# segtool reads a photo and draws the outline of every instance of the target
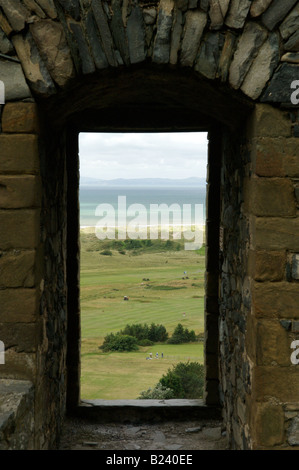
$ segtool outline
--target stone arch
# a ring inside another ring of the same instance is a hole
[[[0,299],[3,309],[0,315],[7,361],[0,371],[1,378],[32,381],[35,392],[34,436],[27,439],[36,448],[54,447],[67,402],[75,403],[79,394],[71,396],[67,386],[70,376],[78,377],[79,347],[77,196],[78,171],[76,133],[80,130],[210,130],[208,198],[210,210],[207,223],[211,244],[207,261],[206,314],[207,329],[206,350],[211,355],[207,370],[210,390],[206,390],[212,404],[219,393],[230,446],[237,449],[297,446],[296,433],[299,407],[297,393],[299,387],[297,370],[290,362],[290,344],[298,332],[296,301],[298,294],[297,274],[298,240],[298,110],[292,96],[292,85],[298,77],[298,1],[250,0],[178,0],[144,1],[56,0],[14,1],[0,0],[0,79],[5,83],[6,103],[2,108],[0,143],[0,220],[5,229],[0,235],[1,260]],[[67,316],[71,314],[73,331],[67,327]],[[221,196],[215,205],[215,194]],[[73,295],[68,295],[69,284]]]

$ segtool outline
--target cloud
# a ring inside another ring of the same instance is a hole
[[[79,137],[80,169],[81,176],[99,178],[103,179],[157,177],[166,178],[183,178],[192,176],[205,177],[207,161],[207,133],[201,133],[105,133],[81,133]]]

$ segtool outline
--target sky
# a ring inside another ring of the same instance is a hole
[[[162,178],[181,179],[191,177],[206,177],[207,153],[207,133],[156,133],[152,134],[138,133],[125,133],[121,134],[111,133],[80,133],[79,138],[80,176],[97,178],[107,180],[121,178]]]

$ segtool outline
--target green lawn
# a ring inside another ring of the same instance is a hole
[[[170,335],[178,323],[182,323],[184,327],[195,330],[196,334],[203,333],[204,327],[204,248],[199,251],[159,251],[145,249],[133,252],[128,250],[125,255],[111,249],[112,256],[101,255],[101,241],[81,231],[81,389],[81,397],[87,399],[101,398],[106,399],[130,399],[137,398],[142,390],[155,386],[159,379],[172,365],[182,361],[194,361],[203,362],[203,343],[178,345],[158,344],[153,347],[141,347],[138,352],[124,353],[102,353],[99,347],[108,333],[114,333],[132,323],[163,324]],[[160,359],[147,360],[148,353],[153,352],[153,358],[158,351]],[[129,301],[123,301],[125,295],[129,297]]]

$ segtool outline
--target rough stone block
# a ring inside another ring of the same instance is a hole
[[[30,353],[18,352],[13,348],[9,348],[5,353],[5,364],[1,365],[0,372],[0,379],[4,379],[33,380],[36,375],[36,360],[35,353]]]
[[[211,22],[210,28],[213,29],[220,29],[222,26],[227,13],[230,1],[230,0],[214,0],[210,1],[210,7],[209,14]]]
[[[299,251],[299,218],[289,218],[257,217],[255,221],[252,221],[252,241],[254,248],[262,250],[284,250]]]
[[[239,29],[243,27],[249,11],[251,4],[251,0],[231,0],[230,4],[230,8],[227,17],[226,21],[226,25],[232,28],[234,28]]]
[[[53,19],[57,17],[57,13],[53,0],[36,0],[37,2],[49,17]]]
[[[284,45],[284,50],[287,51],[299,52],[299,30],[296,31],[296,32],[292,34],[288,40]]]
[[[244,187],[244,205],[245,211],[258,216],[287,217],[296,216],[297,208],[293,184],[291,180],[286,178],[251,178],[250,180],[246,180]]]
[[[75,72],[70,50],[67,43],[63,27],[61,24],[50,20],[44,20],[42,21],[35,22],[30,25],[30,30],[42,57],[52,78],[58,85],[63,87],[67,82],[67,81],[73,77]]]
[[[36,289],[26,288],[27,289],[22,288],[18,289],[0,289],[0,302],[1,306],[0,317],[0,323],[30,323],[36,321],[38,310],[38,295]],[[7,348],[7,346],[3,338],[1,337]]]
[[[253,399],[260,401],[265,400],[269,397],[272,397],[284,403],[288,402],[291,403],[298,403],[299,377],[297,366],[284,367],[276,366],[258,366],[253,368],[252,389],[252,393]]]
[[[196,58],[201,38],[205,27],[207,22],[207,15],[200,11],[194,10],[196,11],[191,10],[186,13],[186,17],[184,29],[184,35],[181,48],[181,57],[180,62],[182,66],[192,66]]]
[[[266,104],[257,104],[254,112],[252,117],[253,123],[252,136],[261,137],[292,137],[291,124],[289,116],[289,113],[273,107]]]
[[[211,79],[215,79],[217,72],[221,53],[224,43],[224,35],[220,33],[208,33],[203,41],[199,51],[198,59],[195,66],[195,70],[202,74],[204,76]]]
[[[11,209],[35,207],[40,207],[41,203],[41,186],[39,177],[31,175],[14,176],[0,175],[0,208]]]
[[[29,12],[22,4],[19,0],[0,0],[0,4],[8,20],[14,31],[20,31],[24,29],[26,20],[29,16]]]
[[[282,3],[281,0],[273,0],[270,6],[262,16],[262,21],[265,26],[271,31],[276,27],[276,25],[284,19],[294,5],[296,4],[297,0],[284,0]]]
[[[232,59],[235,48],[235,45],[237,38],[236,34],[232,33],[231,31],[227,31],[225,34],[225,39],[221,54],[219,61],[218,70],[218,75],[224,83],[225,81],[226,83],[229,72],[229,70],[231,63]]]
[[[20,34],[13,36],[12,41],[18,56],[21,62],[23,70],[30,87],[37,95],[50,96],[56,93],[56,87],[40,55],[37,47],[30,32],[27,32],[26,36],[24,37]]]
[[[297,4],[285,19],[280,26],[279,30],[284,40],[288,39],[290,36],[298,30],[299,14],[299,4]]]
[[[4,250],[15,249],[32,249],[37,247],[40,237],[40,211],[37,209],[26,209],[22,210],[0,210],[0,226],[6,229],[0,231],[0,249]]]
[[[258,24],[253,22],[248,22],[245,26],[244,30],[239,40],[231,65],[229,73],[229,81],[233,88],[237,89],[242,85],[243,81],[251,66],[253,61],[258,53],[260,48],[266,39],[267,35],[267,31]]]
[[[20,100],[31,97],[31,93],[26,81],[24,75],[21,65],[16,63],[5,60],[0,60],[0,74],[1,80],[5,86],[5,102],[16,100]],[[0,49],[1,51],[1,44]]]
[[[102,6],[102,2],[98,2],[94,0],[92,0],[91,5],[94,16],[100,35],[103,47],[108,63],[112,66],[116,66],[117,64],[113,48],[113,42],[111,33],[108,25],[107,18],[104,11]]]
[[[299,254],[293,254],[291,260],[291,273],[292,279],[294,279],[299,280]]]
[[[36,258],[36,252],[32,250],[30,251],[16,251],[2,254],[0,258],[0,287],[9,287],[13,288],[18,287],[33,287],[35,284],[35,271],[34,273]],[[5,290],[0,292],[6,292]],[[1,313],[0,316],[1,319]]]
[[[284,443],[284,414],[282,405],[269,402],[264,403],[257,403],[253,405],[252,420],[254,421],[252,426],[254,447],[270,447]]]
[[[2,131],[5,133],[22,133],[31,134],[38,133],[39,125],[38,120],[37,107],[35,103],[15,102],[17,103],[7,103],[4,108],[2,119]]]
[[[5,345],[5,349],[9,350],[9,349],[13,348],[17,353],[32,353],[36,352],[36,347],[39,341],[39,336],[37,330],[37,326],[35,322],[5,322],[5,324],[1,323],[0,322],[1,336]]]
[[[273,77],[270,82],[270,83],[261,97],[261,102],[268,103],[282,103],[291,105],[291,98],[293,90],[292,91],[291,86],[292,82],[298,79],[298,68],[297,64],[290,64],[284,62],[280,68],[274,73]],[[286,47],[285,50],[291,50]],[[299,42],[299,35],[298,40]]]
[[[39,163],[38,140],[37,135],[27,134],[9,134],[11,135],[0,134],[0,173],[11,173],[34,174],[39,173]]]
[[[129,17],[128,16],[126,32],[127,31],[128,42],[130,57],[130,61],[132,64],[139,63],[144,61],[146,57],[145,38],[145,29],[144,20],[141,8],[139,6],[135,6],[132,10]]]
[[[254,314],[259,318],[277,318],[286,319],[290,318],[299,319],[299,314],[298,306],[299,298],[299,289],[298,284],[285,282],[261,282],[263,283],[255,282],[252,291],[252,305]]]
[[[287,435],[288,433],[288,441],[289,445],[294,446],[299,446],[299,416],[295,416],[291,421],[290,426],[289,424]]]
[[[250,9],[250,13],[252,17],[257,17],[261,15],[269,6],[271,4],[272,0],[253,0]]]
[[[278,64],[279,63],[280,55],[279,49],[280,47],[278,34],[273,33],[265,43],[261,47],[256,58],[254,60],[251,67],[244,80],[241,89],[246,95],[255,100],[260,96]]]
[[[281,281],[285,278],[286,270],[286,253],[283,251],[259,251],[255,252],[250,252],[249,257],[249,268],[250,274],[254,280],[259,281]]]
[[[77,45],[82,66],[82,70],[83,74],[87,74],[95,72],[95,65],[92,57],[82,28],[80,23],[77,23],[72,20],[68,20],[68,25],[74,36]]]
[[[178,52],[180,48],[181,34],[182,36],[183,26],[183,16],[181,11],[179,10],[175,10],[174,13],[173,28],[171,36],[171,40],[170,57],[169,62],[172,64],[176,64],[178,60]]]
[[[291,351],[290,349],[291,339],[284,328],[281,325],[279,321],[269,320],[258,320],[256,327],[256,364],[266,366],[270,365],[289,366],[290,364],[290,355]]]
[[[174,4],[173,0],[162,0],[160,3],[157,22],[157,31],[154,44],[153,54],[152,58],[153,62],[161,64],[169,62],[170,55],[171,35],[173,16]]]

